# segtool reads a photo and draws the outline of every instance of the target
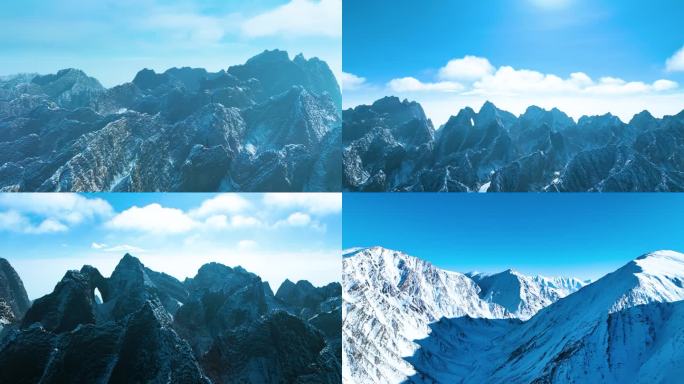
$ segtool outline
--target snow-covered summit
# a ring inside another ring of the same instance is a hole
[[[554,279],[526,276],[512,270],[489,276],[483,275],[471,276],[441,269],[426,261],[399,251],[376,246],[367,248],[355,248],[344,251],[343,268],[343,377],[345,382],[372,383],[400,382],[415,373],[414,368],[405,358],[413,355],[418,346],[414,341],[426,338],[430,332],[430,325],[444,318],[460,318],[464,317],[492,319],[514,318],[527,319],[540,309],[569,293],[577,279]]]

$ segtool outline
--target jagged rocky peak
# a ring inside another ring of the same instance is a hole
[[[56,74],[40,75],[32,77],[31,82],[47,89],[56,91],[61,90],[60,93],[75,86],[79,86],[85,88],[91,88],[95,90],[104,90],[104,88],[97,79],[89,76],[81,70],[72,68],[59,70]]]
[[[295,85],[299,85],[319,95],[327,94],[334,101],[337,106],[341,106],[341,92],[336,79],[326,63],[317,59],[305,60],[302,55],[290,60],[287,51],[277,50],[266,50],[262,53],[251,58],[244,64],[229,67],[227,72],[244,81],[254,78],[258,80],[263,93],[262,97],[267,98],[283,92]]]
[[[343,111],[343,189],[351,191],[414,191],[418,192],[505,191],[563,192],[598,191],[684,191],[681,174],[683,167],[675,160],[684,155],[684,118],[671,116],[655,120],[644,114],[625,124],[613,115],[582,117],[577,122],[555,107],[548,111],[532,105],[519,117],[497,108],[490,102],[486,102],[478,113],[466,107],[450,119],[433,135],[420,135],[420,140],[413,140],[405,132],[419,132],[420,124],[405,124],[413,116],[407,102],[387,96],[371,105],[359,106]],[[667,143],[667,149],[660,143]]]
[[[52,293],[35,300],[33,304],[26,314],[22,322],[22,328],[27,328],[38,322],[43,328],[54,333],[60,333],[72,331],[80,325],[89,324],[95,324],[98,318],[97,305],[94,294],[94,288],[89,274],[85,274],[75,270],[67,272],[60,282],[56,285]]]
[[[258,281],[261,283],[261,279],[257,275],[250,272],[239,266],[232,268],[216,262],[211,262],[201,266],[194,278],[188,279],[186,283],[191,289],[211,291],[229,291],[244,286],[247,282]]]
[[[21,279],[10,263],[5,258],[0,258],[0,330],[3,324],[13,323],[21,319],[30,306],[30,301],[27,294]]]
[[[160,74],[148,68],[138,72],[133,81],[107,90],[91,84],[85,74],[69,71],[39,77],[19,88],[3,82],[0,91],[0,116],[11,119],[0,125],[0,141],[9,143],[0,152],[0,191],[153,191],[157,190],[206,192],[222,190],[239,191],[339,191],[340,175],[328,169],[340,169],[341,156],[332,156],[339,150],[341,133],[341,96],[336,79],[325,62],[300,56],[291,61],[285,51],[268,51],[226,71],[212,73],[200,68],[172,68]]]
[[[295,284],[287,278],[277,290],[275,297],[290,306],[310,308],[315,308],[328,299],[338,297],[341,293],[341,287],[339,283],[332,283],[323,287],[316,287],[308,281],[302,279]]]
[[[562,130],[566,128],[574,126],[575,124],[574,120],[566,114],[555,107],[550,110],[546,110],[537,106],[529,106],[526,110],[520,117],[522,128],[537,128],[544,124],[548,125],[552,130]]]

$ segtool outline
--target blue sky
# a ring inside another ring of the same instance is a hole
[[[655,250],[668,249],[684,252],[684,239],[681,228],[684,221],[684,195],[680,194],[454,194],[358,194],[343,194],[343,247],[379,246],[402,251],[429,261],[440,267],[459,272],[478,271],[492,273],[512,268],[527,274],[540,274],[548,276],[570,276],[586,279],[594,279],[614,270],[642,254]]]
[[[658,115],[677,113],[684,108],[682,88],[684,84],[684,31],[681,21],[684,10],[684,2],[673,0],[656,0],[646,3],[634,0],[516,0],[464,1],[433,0],[429,1],[387,0],[376,1],[346,0],[343,5],[343,69],[345,73],[345,107],[352,107],[389,93],[421,101],[438,125],[467,104],[477,109],[487,98],[501,107],[520,113],[530,103],[548,107],[557,106],[575,116],[611,112],[625,119],[646,108]],[[463,60],[469,56],[483,60]]]
[[[0,194],[0,255],[10,261],[21,277],[32,299],[50,292],[68,269],[78,269],[85,264],[92,264],[107,277],[124,254],[128,252],[140,258],[143,263],[154,270],[165,272],[181,279],[194,276],[199,267],[213,260],[231,266],[240,265],[271,283],[274,291],[286,277],[292,280],[307,279],[318,285],[340,280],[341,219],[341,194],[216,194],[148,193],[54,194]]]
[[[341,0],[101,0],[93,1],[71,0],[27,0],[2,2],[0,9],[0,75],[29,72],[52,73],[67,67],[78,68],[97,78],[107,87],[132,80],[137,71],[146,67],[161,71],[176,66],[202,67],[215,71],[240,63],[264,50],[277,48],[288,50],[292,57],[301,51],[307,57],[317,56],[327,61],[338,76],[341,70]]]

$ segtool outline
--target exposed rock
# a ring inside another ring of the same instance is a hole
[[[636,115],[627,125],[611,114],[581,118],[576,122],[558,109],[547,111],[533,105],[519,118],[486,102],[478,113],[466,107],[435,132],[419,104],[387,96],[369,106],[363,105],[343,112],[343,189],[351,191],[478,191],[482,192],[543,191],[684,191],[684,114],[656,119],[646,111]]]
[[[132,82],[107,89],[79,70],[69,69],[47,76],[19,76],[0,79],[0,191],[67,191],[84,192],[109,191],[339,191],[341,181],[340,170],[339,137],[341,133],[341,95],[336,79],[325,63],[315,58],[307,60],[300,55],[291,61],[285,51],[267,51],[240,65],[215,73],[193,68],[172,68],[160,74],[148,69],[141,70]]]

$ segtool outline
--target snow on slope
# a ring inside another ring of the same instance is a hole
[[[464,336],[453,332],[466,327],[464,319],[453,319],[435,324],[430,337],[420,342],[422,349],[412,361],[419,373],[410,379],[416,383],[442,381],[470,383],[488,382],[495,383],[581,383],[592,382],[615,383],[670,382],[684,374],[684,301],[684,254],[669,251],[658,251],[641,257],[563,299],[543,309],[528,321],[520,324],[501,324],[498,332],[484,332],[484,337]],[[457,352],[443,354],[448,348]]]
[[[582,283],[575,279],[552,279],[540,277],[530,277],[509,271],[490,276],[480,275],[469,276],[436,268],[430,263],[397,251],[377,247],[369,248],[356,248],[345,251],[343,265],[343,377],[345,383],[399,383],[415,373],[414,367],[405,358],[413,355],[418,347],[416,341],[428,337],[431,325],[443,318],[457,318],[467,316],[474,318],[499,319],[515,317],[528,318],[538,310],[580,287]]]
[[[413,341],[428,336],[429,324],[443,317],[460,317],[466,315],[473,317],[499,318],[507,316],[503,307],[480,300],[478,286],[469,278],[462,274],[440,270],[429,263],[402,253],[378,247],[373,247],[346,254],[343,263],[343,382],[348,383],[377,383],[400,382],[415,372],[412,366],[402,358],[412,355],[417,346]]]
[[[578,279],[558,277],[552,278],[541,276],[527,276],[511,269],[493,275],[475,274],[468,274],[482,289],[480,295],[484,300],[501,305],[515,317],[523,320],[527,320],[543,308],[583,287],[585,283]]]

